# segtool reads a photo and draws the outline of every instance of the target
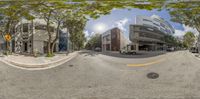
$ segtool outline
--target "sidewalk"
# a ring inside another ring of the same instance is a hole
[[[137,54],[120,54],[119,51],[103,51],[105,52],[100,52],[100,54],[101,54],[114,57],[127,58],[145,58],[152,57],[165,54],[168,52],[164,51],[139,51],[135,53]]]
[[[143,55],[156,54],[163,54],[167,52],[165,51],[137,51],[136,55],[137,54],[139,55]],[[106,53],[119,54],[119,51],[104,51],[101,53]]]
[[[78,52],[75,52],[71,53],[67,54],[69,55],[63,54],[55,54],[55,56],[53,57],[47,57],[43,56],[39,57],[26,56],[22,55],[17,55],[17,54],[1,57],[0,56],[0,61],[1,61],[9,65],[12,65],[17,66],[23,68],[45,68],[54,67],[62,64],[68,61],[76,56]]]

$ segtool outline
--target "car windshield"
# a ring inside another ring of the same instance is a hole
[[[200,99],[200,6],[200,0],[0,0],[0,99]]]

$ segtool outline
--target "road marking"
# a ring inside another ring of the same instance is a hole
[[[139,66],[143,67],[141,66],[146,66],[154,64],[159,63],[165,60],[166,59],[160,59],[158,60],[146,63],[138,64],[127,64],[127,66],[132,67],[141,67]]]

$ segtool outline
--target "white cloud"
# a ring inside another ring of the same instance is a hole
[[[85,30],[84,33],[85,33],[85,37],[88,37],[89,35],[89,31]]]
[[[175,29],[175,33],[174,36],[181,37],[187,32],[192,32],[196,35],[198,35],[199,34],[197,30],[194,28],[188,27],[190,26],[183,25],[183,29],[185,30],[179,30]]]
[[[86,39],[88,40],[90,37],[96,35],[94,34],[98,34],[94,32],[90,32],[87,30],[84,31]]]
[[[90,36],[94,36],[96,33],[97,32],[92,32],[91,31]]]
[[[122,19],[116,22],[115,23],[113,27],[118,27],[120,29],[125,32],[126,30],[125,25],[128,23],[129,19],[127,18],[123,18],[125,19]]]
[[[185,31],[175,29],[175,33],[174,36],[181,37],[185,34]]]

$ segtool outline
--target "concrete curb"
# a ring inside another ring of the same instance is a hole
[[[190,54],[198,60],[200,60],[200,56],[198,57],[194,55],[196,54],[192,53]]]
[[[4,63],[13,67],[27,70],[38,70],[49,69],[55,67],[56,67],[63,64],[67,62],[78,55],[78,52],[74,52],[69,54],[73,54],[71,55],[70,56],[57,61],[52,62],[48,63],[40,64],[27,64],[19,63],[7,60],[6,59],[0,60],[1,61]]]

